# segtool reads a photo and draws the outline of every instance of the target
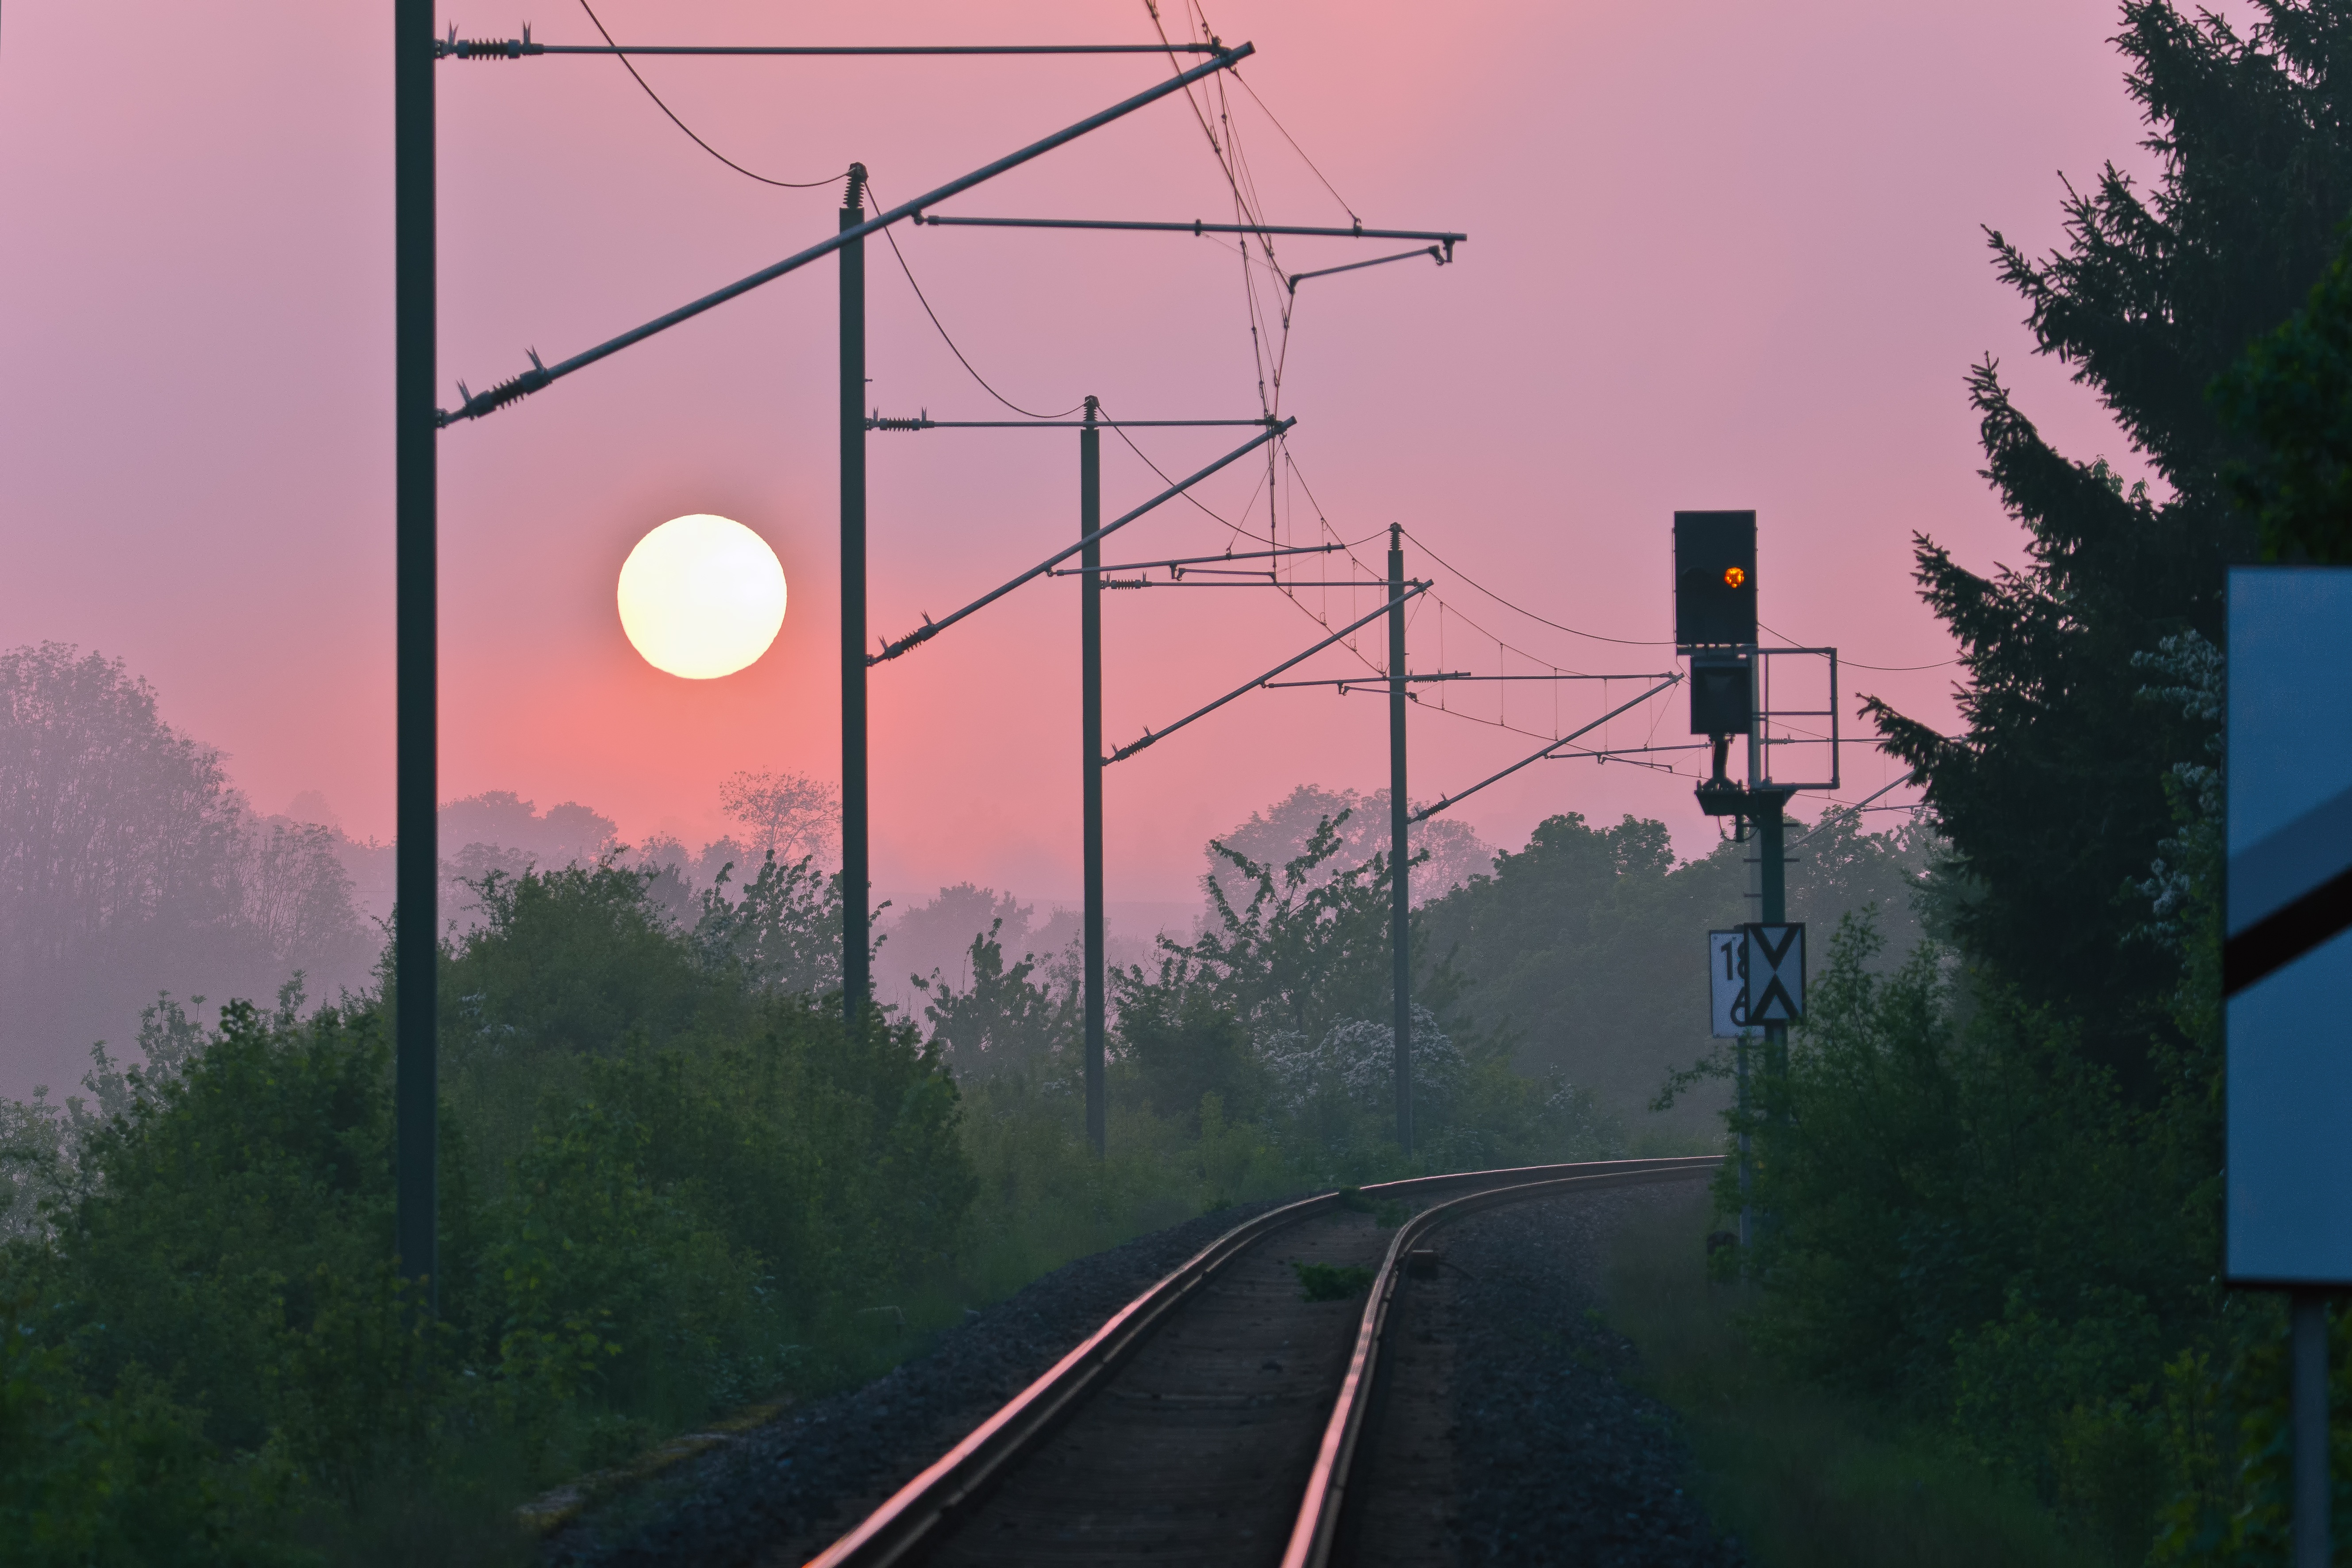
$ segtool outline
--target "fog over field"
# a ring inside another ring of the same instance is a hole
[[[201,1018],[235,997],[268,1005],[297,976],[311,1005],[373,989],[392,909],[394,847],[345,833],[331,802],[314,790],[264,812],[235,786],[228,758],[163,721],[155,687],[102,653],[46,644],[1,654],[0,828],[11,847],[0,885],[0,973],[13,1004],[0,1017],[0,1096],[75,1093],[100,1041],[117,1061],[138,1061],[142,1015],[166,995]],[[1706,1093],[1662,1120],[1646,1109],[1668,1071],[1706,1051],[1699,931],[1740,918],[1748,868],[1738,846],[1679,863],[1663,826],[1632,819],[1607,830],[1556,816],[1501,858],[1461,821],[1442,816],[1415,826],[1411,841],[1423,953],[1450,1025],[1491,1037],[1524,1074],[1562,1074],[1632,1131],[1653,1123],[1703,1136],[1717,1097]],[[828,877],[836,864],[838,805],[828,784],[800,775],[747,769],[719,782],[719,806],[734,831],[693,846],[665,836],[629,844],[592,804],[490,791],[441,807],[441,921],[452,942],[481,926],[485,892],[534,871],[611,864],[642,874],[648,900],[677,931],[691,931],[711,907],[733,908],[770,856]],[[876,924],[877,1001],[929,1033],[936,1003],[974,990],[976,944],[987,941],[1047,994],[1070,996],[1083,980],[1082,912],[1076,899],[961,882],[887,900]],[[1200,902],[1110,903],[1107,921],[1109,965],[1147,978],[1217,923],[1212,895],[1245,910],[1255,891],[1245,864],[1276,878],[1331,823],[1327,857],[1297,873],[1301,895],[1363,872],[1388,846],[1388,795],[1301,784],[1202,848]],[[1910,886],[1924,863],[1921,844],[1857,837],[1849,818],[1791,868],[1791,913],[1822,922],[1874,902],[1900,952],[1910,944]]]

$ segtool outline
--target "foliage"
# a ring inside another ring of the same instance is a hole
[[[1269,1146],[1303,1176],[1339,1182],[1370,1174],[1569,1158],[1615,1150],[1622,1134],[1589,1092],[1555,1069],[1531,1078],[1515,1070],[1508,1037],[1475,1031],[1461,1006],[1465,983],[1447,963],[1429,963],[1426,920],[1411,929],[1415,1004],[1411,1032],[1415,1157],[1407,1162],[1397,1150],[1390,896],[1383,855],[1356,867],[1339,862],[1344,818],[1322,818],[1298,852],[1277,868],[1216,840],[1210,847],[1250,897],[1237,904],[1217,879],[1204,879],[1212,921],[1187,944],[1164,938],[1157,977],[1134,965],[1118,976],[1118,1043],[1136,1090],[1154,1113],[1191,1126],[1197,1112],[1205,1140],[1212,1098],[1223,1125],[1255,1123]]]
[[[2040,262],[1991,236],[2002,277],[2024,297],[2040,347],[2072,364],[2157,472],[2157,489],[2053,451],[2011,399],[1990,360],[1969,378],[1992,483],[2030,537],[2027,564],[1979,577],[1921,538],[1918,582],[1961,646],[1963,734],[1948,738],[1870,702],[1895,753],[1917,770],[1948,851],[1927,884],[1933,942],[1881,973],[1866,923],[1843,930],[1786,1066],[1737,1123],[1756,1141],[1755,1340],[1786,1366],[1943,1432],[1956,1451],[2032,1489],[2081,1539],[2122,1562],[2275,1562],[2284,1506],[2282,1316],[2273,1303],[2219,1290],[2221,567],[2256,554],[2322,560],[2341,550],[2347,284],[2339,230],[2352,200],[2352,139],[2339,90],[2352,12],[2341,0],[2258,0],[2251,31],[2156,0],[2132,0],[2119,40],[2161,170],[2147,194],[2113,168],[2068,204],[2065,245]]]
[[[737,772],[720,785],[721,810],[748,833],[750,847],[763,858],[791,863],[826,856],[837,844],[841,817],[840,797],[835,787],[798,773],[759,770]]]
[[[1318,868],[1318,877],[1365,862],[1393,847],[1389,793],[1385,788],[1370,794],[1301,784],[1284,798],[1223,836],[1219,843],[1262,864],[1281,865],[1303,853],[1321,823],[1329,819],[1340,837],[1336,855]],[[1490,870],[1496,855],[1467,823],[1453,816],[1435,816],[1410,824],[1407,832],[1408,854],[1414,858],[1412,894],[1417,906]],[[1207,849],[1205,876],[1218,883],[1228,897],[1244,896],[1248,884],[1216,847]]]
[[[938,978],[913,977],[915,985],[929,998],[924,1011],[934,1047],[942,1050],[960,1079],[968,1082],[999,1073],[1037,1075],[1052,1070],[1057,1060],[1066,1064],[1076,1043],[1081,1000],[1076,989],[1066,987],[1057,997],[1049,986],[1030,983],[1038,966],[1030,954],[1007,966],[998,938],[1003,927],[1002,916],[993,919],[986,934],[973,937],[969,952],[970,988],[960,994]]]
[[[59,1047],[123,1030],[157,990],[224,981],[247,994],[266,994],[294,970],[308,970],[317,983],[359,984],[373,948],[352,904],[352,885],[324,829],[258,818],[228,782],[220,754],[164,723],[154,689],[104,656],[49,642],[0,652],[0,992],[10,1003],[0,1021],[0,1047],[28,1079],[68,1066]]]
[[[1367,1267],[1306,1263],[1294,1260],[1291,1266],[1299,1281],[1302,1300],[1310,1302],[1328,1302],[1351,1300],[1365,1293],[1372,1283],[1374,1271]]]
[[[1959,1451],[2029,1484],[2117,1546],[2145,1545],[2158,1493],[2158,1388],[2167,1359],[2211,1321],[2212,1193],[2172,1158],[2174,1123],[2202,1105],[2201,1076],[2180,1105],[2136,1110],[2110,1071],[2084,1059],[2074,1026],[1926,943],[1891,974],[1872,972],[1879,941],[1866,917],[1843,923],[1790,1045],[1785,1076],[1762,1079],[1750,1114],[1732,1119],[1756,1143],[1753,1205],[1768,1215],[1747,1265],[1766,1288],[1752,1327],[1757,1342],[1798,1373],[1950,1431]],[[1717,1190],[1723,1206],[1739,1204],[1736,1174],[1727,1173]]]
[[[1570,1074],[1591,1089],[1605,1112],[1631,1120],[1650,1101],[1665,1069],[1709,1049],[1706,993],[1696,984],[1704,931],[1747,920],[1749,847],[1727,841],[1703,858],[1678,865],[1662,823],[1626,818],[1613,827],[1594,827],[1572,812],[1540,822],[1523,848],[1497,856],[1493,873],[1432,904],[1420,916],[1430,952],[1446,955],[1465,987],[1458,1011],[1511,1037],[1522,1072]],[[1789,834],[1789,915],[1826,931],[1845,912],[1875,902],[1902,947],[1916,930],[1910,906],[1928,847],[1916,827],[1881,836],[1862,831],[1854,815],[1843,815]],[[1704,1100],[1666,1120],[1651,1135],[1694,1147],[1716,1106]]]
[[[845,1328],[860,1310],[935,1279],[951,1264],[974,1189],[953,1084],[909,1026],[846,1026],[836,1006],[763,988],[751,966],[663,923],[640,875],[604,866],[484,879],[485,923],[444,956],[455,1016],[442,1122],[438,1316],[425,1313],[393,1259],[389,1020],[371,999],[301,1013],[295,991],[271,1014],[235,1002],[200,1036],[168,1001],[151,1010],[149,1066],[123,1071],[101,1051],[89,1082],[101,1110],[23,1111],[60,1153],[38,1225],[20,1227],[0,1264],[10,1328],[0,1498],[27,1498],[26,1530],[60,1531],[62,1560],[131,1560],[106,1533],[147,1530],[145,1508],[194,1542],[361,1541],[383,1488],[457,1496],[489,1467],[507,1489],[542,1484],[783,1383],[841,1375],[817,1357],[861,1354]],[[144,1479],[131,1502],[107,1489],[133,1469]]]
[[[1711,1219],[1702,1194],[1658,1189],[1650,1224],[1622,1226],[1609,1240],[1603,1302],[1608,1322],[1638,1345],[1643,1380],[1675,1408],[1695,1460],[1689,1482],[1719,1530],[1737,1536],[1748,1560],[1764,1568],[2106,1568],[2139,1561],[2138,1549],[2111,1554],[2101,1543],[2074,1538],[2020,1479],[1970,1460],[1941,1425],[1906,1420],[1875,1401],[1801,1378],[1762,1351],[1746,1327],[1758,1287],[1712,1281],[1703,1241]]]
[[[2230,467],[2225,475],[2237,502],[2258,524],[2266,560],[2340,563],[2352,560],[2352,229],[2348,231],[2300,310],[2274,331],[2257,340],[2215,385],[2215,404],[2225,422],[2256,445],[2254,453]]]
[[[286,1556],[255,1539],[250,1524],[273,1513],[282,1477],[266,1462],[222,1463],[208,1450],[195,1414],[173,1403],[147,1374],[123,1380],[107,1397],[92,1396],[75,1374],[68,1349],[44,1340],[32,1297],[21,1291],[0,1299],[0,1539],[8,1542],[8,1561],[31,1568],[140,1568],[153,1563],[218,1564],[268,1563]]]
[[[693,946],[707,968],[733,968],[744,984],[758,991],[819,994],[841,988],[840,933],[844,923],[842,876],[819,871],[812,856],[786,863],[770,851],[738,899],[730,901],[725,893],[731,868],[722,868],[699,900],[699,915],[692,932]]]
[[[2011,401],[1990,361],[1970,374],[1990,479],[2029,536],[2029,564],[1979,577],[1923,536],[1916,551],[1922,590],[1961,643],[1967,733],[1952,739],[1871,702],[1895,753],[1918,769],[1953,854],[1955,932],[2031,1001],[2061,1008],[2083,1026],[2084,1048],[2142,1102],[2158,1091],[2151,1042],[2170,1038],[2171,959],[2127,937],[2146,918],[2132,889],[2173,825],[2164,783],[2176,761],[2201,761],[2203,728],[2136,701],[2133,656],[2190,631],[2219,645],[2222,565],[2254,557],[2253,529],[2233,507],[2226,475],[2249,447],[2207,401],[2208,385],[2300,303],[2331,260],[2336,228],[2352,205],[2352,121],[2344,112],[2339,60],[2352,21],[2343,0],[2259,0],[2254,29],[2242,37],[2215,13],[2185,16],[2164,0],[2132,0],[2118,40],[2161,172],[2148,192],[2109,165],[2091,190],[2068,195],[2066,246],[2041,262],[1991,235],[2002,278],[2023,296],[2041,352],[2058,355],[2098,395],[2170,492],[2125,486],[2103,459],[2085,462],[2057,454]]]

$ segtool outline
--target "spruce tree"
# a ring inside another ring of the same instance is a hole
[[[2133,0],[2117,40],[2159,170],[2147,189],[2109,163],[2088,190],[2068,189],[2064,244],[2040,260],[1989,229],[2000,276],[2023,298],[2039,352],[2058,356],[2100,399],[2159,479],[2156,489],[2124,485],[2105,460],[2060,454],[2013,403],[1990,358],[1969,373],[1991,484],[2029,535],[2027,563],[1982,577],[1923,534],[1915,542],[1920,589],[1961,645],[1963,734],[1948,737],[1872,698],[1865,702],[1896,754],[1916,769],[1953,851],[1958,939],[1992,973],[2083,1024],[2086,1049],[2146,1091],[2148,1043],[2163,1029],[2179,961],[2158,943],[2134,939],[2150,912],[2139,889],[2175,824],[2163,783],[2175,762],[2202,759],[2205,735],[2194,721],[2140,694],[2148,679],[2133,659],[2181,632],[2220,642],[2223,567],[2256,557],[2252,523],[2235,504],[2231,479],[2253,447],[2216,409],[2210,391],[2249,345],[2294,312],[2328,264],[2352,197],[2352,131],[2338,63],[2352,65],[2352,0],[2256,0],[2259,22],[2242,36],[2212,14],[2187,16],[2166,0]]]

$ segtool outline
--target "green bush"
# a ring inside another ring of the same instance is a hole
[[[495,1499],[621,1456],[722,1405],[854,1370],[871,1357],[846,1328],[858,1311],[950,1269],[974,1189],[955,1086],[913,1029],[873,1019],[851,1029],[835,1005],[767,988],[739,953],[666,925],[638,875],[604,867],[485,881],[485,924],[447,952],[437,1314],[428,1313],[394,1261],[389,1019],[369,1000],[301,1016],[292,994],[270,1015],[238,1002],[199,1036],[172,1009],[157,1025],[192,1037],[127,1076],[101,1057],[89,1084],[109,1115],[70,1107],[79,1135],[31,1107],[10,1144],[34,1157],[15,1191],[47,1204],[37,1223],[14,1218],[0,1283],[10,1294],[0,1489],[26,1541],[55,1542],[58,1561],[228,1561],[257,1541],[306,1541],[340,1558],[366,1548],[391,1503],[495,1518]],[[165,1551],[138,1544],[173,1532],[194,1544]]]

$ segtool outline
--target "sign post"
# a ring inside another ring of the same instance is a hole
[[[1735,1065],[1738,1115],[1738,1184],[1741,1194],[1739,1245],[1744,1248],[1751,1243],[1752,1206],[1749,1201],[1751,1138],[1748,1123],[1749,1080],[1749,1036],[1747,996],[1748,945],[1744,927],[1708,931],[1711,1037],[1735,1039]]]
[[[2345,1049],[2341,998],[2352,984],[2352,679],[2346,676],[2342,637],[2352,621],[2352,569],[2315,567],[2233,568],[2228,575],[2227,870],[2222,972],[2225,1004],[2225,1275],[2231,1285],[2288,1289],[2292,1301],[2293,1563],[2315,1568],[2331,1562],[2326,1304],[2352,1282],[2352,1188],[2342,1145],[2352,1113],[2352,1053]]]

